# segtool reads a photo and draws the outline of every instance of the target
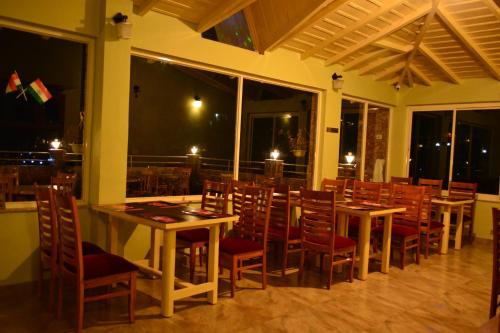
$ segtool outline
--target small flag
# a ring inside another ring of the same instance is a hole
[[[18,75],[16,71],[14,71],[11,75],[6,88],[5,93],[15,92],[15,91],[23,89]]]
[[[39,104],[42,104],[49,100],[52,96],[48,90],[44,85],[40,79],[35,79],[37,80],[33,81],[27,89],[30,94],[35,98]]]

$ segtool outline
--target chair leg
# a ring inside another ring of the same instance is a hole
[[[77,287],[77,299],[76,320],[76,332],[82,332],[83,326],[84,303],[84,289],[83,287],[80,283]]]
[[[43,271],[44,273],[43,266],[43,262],[40,260],[39,281],[38,288],[38,296],[41,297],[43,293]]]
[[[238,280],[241,280],[242,278],[242,271],[240,270],[238,270],[237,274]],[[238,267],[244,266],[243,265],[243,260],[238,260]]]
[[[406,253],[405,246],[406,241],[403,239],[401,240],[400,251],[400,266],[402,270],[404,270],[405,258]]]
[[[304,267],[305,255],[305,251],[302,247],[301,253],[299,265],[298,280],[298,282],[299,284],[302,278]]]
[[[322,252],[320,255],[320,265],[319,270],[320,268],[320,273],[324,272],[323,271],[323,267],[324,255]]]
[[[57,287],[57,273],[55,269],[51,269],[49,296],[49,311],[52,312],[54,305],[55,292]]]
[[[58,292],[57,313],[56,317],[59,319],[61,318],[62,310],[63,296],[62,298],[63,288],[63,277],[59,275]]]
[[[496,290],[492,289],[491,293],[491,297],[490,308],[489,317],[490,319],[494,317],[496,314],[498,303],[498,296]]]
[[[428,259],[429,254],[430,242],[430,233],[428,232],[426,232],[425,247],[426,247],[425,250],[424,258],[427,259]]]
[[[231,290],[231,297],[233,298],[235,294],[236,282],[236,275],[238,271],[238,265],[239,259],[238,261],[237,257],[233,256],[232,261],[231,269],[230,270]]]
[[[355,255],[356,252],[355,247],[352,253],[352,260],[350,266],[350,270],[349,275],[350,283],[354,282],[353,281],[354,273]]]
[[[267,283],[267,273],[266,275],[267,267],[267,255],[265,251],[264,252],[262,259],[262,289],[266,289]]]
[[[283,243],[284,244],[283,248],[283,252],[282,269],[282,277],[286,276],[285,275],[286,270],[288,265],[288,244],[285,240]]]
[[[333,261],[333,255],[331,255],[329,261],[329,270],[327,284],[327,289],[330,290],[332,282],[333,274],[333,266],[334,268]]]
[[[129,310],[129,322],[134,324],[135,318],[136,296],[136,273],[132,272],[130,276],[129,287],[129,296],[128,300]]]
[[[192,246],[190,248],[190,256],[189,265],[190,277],[190,281],[193,282],[195,269],[196,261],[196,247]]]
[[[199,250],[199,262],[201,268],[203,265],[203,261],[204,247],[200,247]]]
[[[420,254],[421,248],[420,239],[417,239],[416,257],[416,264],[420,264]]]

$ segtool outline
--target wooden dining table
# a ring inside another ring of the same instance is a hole
[[[118,254],[118,242],[119,222],[124,222],[147,226],[163,232],[163,250],[161,271],[156,267],[146,264],[142,261],[134,262],[140,269],[152,274],[161,276],[161,316],[172,317],[174,310],[174,301],[183,298],[202,293],[208,293],[208,303],[217,304],[218,279],[219,236],[220,226],[223,223],[238,221],[239,216],[222,215],[184,205],[162,201],[147,201],[131,203],[108,205],[98,205],[91,207],[94,211],[108,215],[108,249],[111,253]],[[176,236],[176,231],[203,228],[209,228],[208,265],[207,282],[199,284],[194,284],[175,278]],[[158,252],[152,249],[153,257]],[[153,259],[149,263],[157,261]]]
[[[336,210],[338,217],[338,233],[347,237],[348,229],[348,216],[356,216],[360,218],[357,252],[359,256],[358,267],[358,278],[361,280],[366,280],[368,275],[368,268],[370,256],[370,248],[371,222],[372,218],[384,217],[384,224],[381,272],[388,273],[390,264],[391,234],[392,230],[392,217],[394,213],[406,211],[405,207],[396,207],[388,205],[365,203],[349,202],[345,201],[336,203]]]

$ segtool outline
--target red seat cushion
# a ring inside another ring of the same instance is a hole
[[[443,224],[438,222],[432,221],[430,227],[432,229],[439,229],[444,227],[444,225]]]
[[[289,229],[289,238],[290,240],[299,239],[301,238],[300,228],[298,227],[294,227],[290,226]]]
[[[106,253],[103,249],[93,243],[84,241],[83,243],[82,241],[82,253],[83,255],[100,254]]]
[[[356,245],[355,241],[349,238],[336,235],[335,237],[335,241],[334,246],[336,251],[337,250],[345,248],[352,247]],[[317,235],[319,236],[311,236],[307,237],[306,241],[310,241],[309,242],[327,246],[329,245],[329,241],[328,237]]]
[[[220,241],[220,251],[228,253],[232,255],[263,250],[263,246],[259,243],[251,240],[240,238],[225,238]]]
[[[111,275],[135,271],[139,269],[134,265],[125,259],[121,257],[106,253],[104,254],[95,254],[83,256],[83,262],[84,280],[88,280]]]
[[[177,232],[177,238],[190,242],[208,242],[209,240],[209,229],[203,228],[198,228],[200,229],[185,230]]]
[[[396,236],[401,236],[405,237],[417,235],[419,234],[419,232],[416,228],[408,226],[403,225],[393,224],[392,229],[392,234]]]

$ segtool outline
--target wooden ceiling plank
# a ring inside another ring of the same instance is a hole
[[[396,22],[391,25],[386,27],[379,32],[366,39],[355,45],[350,48],[348,48],[332,57],[328,59],[325,63],[326,66],[330,65],[339,61],[345,57],[374,42],[387,36],[403,27],[412,22],[429,13],[432,8],[430,4],[425,4],[410,14],[401,19],[397,20]]]
[[[388,51],[384,49],[369,53],[359,57],[357,57],[353,60],[347,63],[343,66],[344,71],[347,71],[353,69],[367,61],[371,59],[376,58],[386,53]]]
[[[159,0],[145,0],[139,5],[141,6],[135,6],[134,9],[134,13],[140,16],[143,16],[161,1]]]
[[[379,17],[394,7],[401,4],[401,2],[397,0],[391,0],[386,4],[381,7],[364,18],[353,24],[348,26],[337,34],[336,34],[331,37],[326,39],[300,56],[302,60],[306,59],[330,44],[340,39],[350,33],[365,26],[369,22]]]
[[[409,67],[409,71],[410,69],[425,85],[430,86],[432,85],[432,81],[422,72],[415,66],[414,65],[410,65]]]
[[[421,43],[419,47],[419,50],[421,54],[422,54],[430,60],[438,67],[442,70],[442,71],[453,83],[458,84],[460,83],[460,79],[442,60],[423,43]]]
[[[396,52],[403,53],[411,52],[412,48],[410,45],[404,45],[397,43],[385,39],[381,39],[373,43],[375,46],[391,50]]]
[[[223,21],[227,18],[233,15],[248,6],[255,2],[257,0],[233,0],[231,1],[220,1],[218,6],[217,6],[210,12],[203,15],[203,19],[199,22],[196,30],[199,32],[203,32]]]
[[[438,9],[437,13],[442,20],[447,26],[462,43],[474,56],[491,74],[495,79],[500,80],[500,70],[491,62],[487,56],[476,44],[472,39],[466,32],[441,5]]]
[[[496,3],[492,0],[482,0],[485,5],[490,9],[499,21],[500,21],[500,5],[494,4]]]
[[[255,22],[255,18],[252,11],[249,7],[245,7],[243,11],[251,39],[254,47],[256,51],[262,54],[263,54],[260,37],[259,36],[259,30]]]
[[[305,29],[311,25],[319,20],[323,19],[328,14],[334,11],[350,0],[326,0],[319,6],[318,6],[307,15],[298,22],[291,22],[291,26],[286,29],[287,32],[270,44],[265,50],[272,50],[278,47],[285,41],[297,33]]]
[[[411,71],[409,71],[407,72],[408,86],[412,88],[414,87],[414,83],[413,76]],[[400,79],[401,81],[401,78]]]

